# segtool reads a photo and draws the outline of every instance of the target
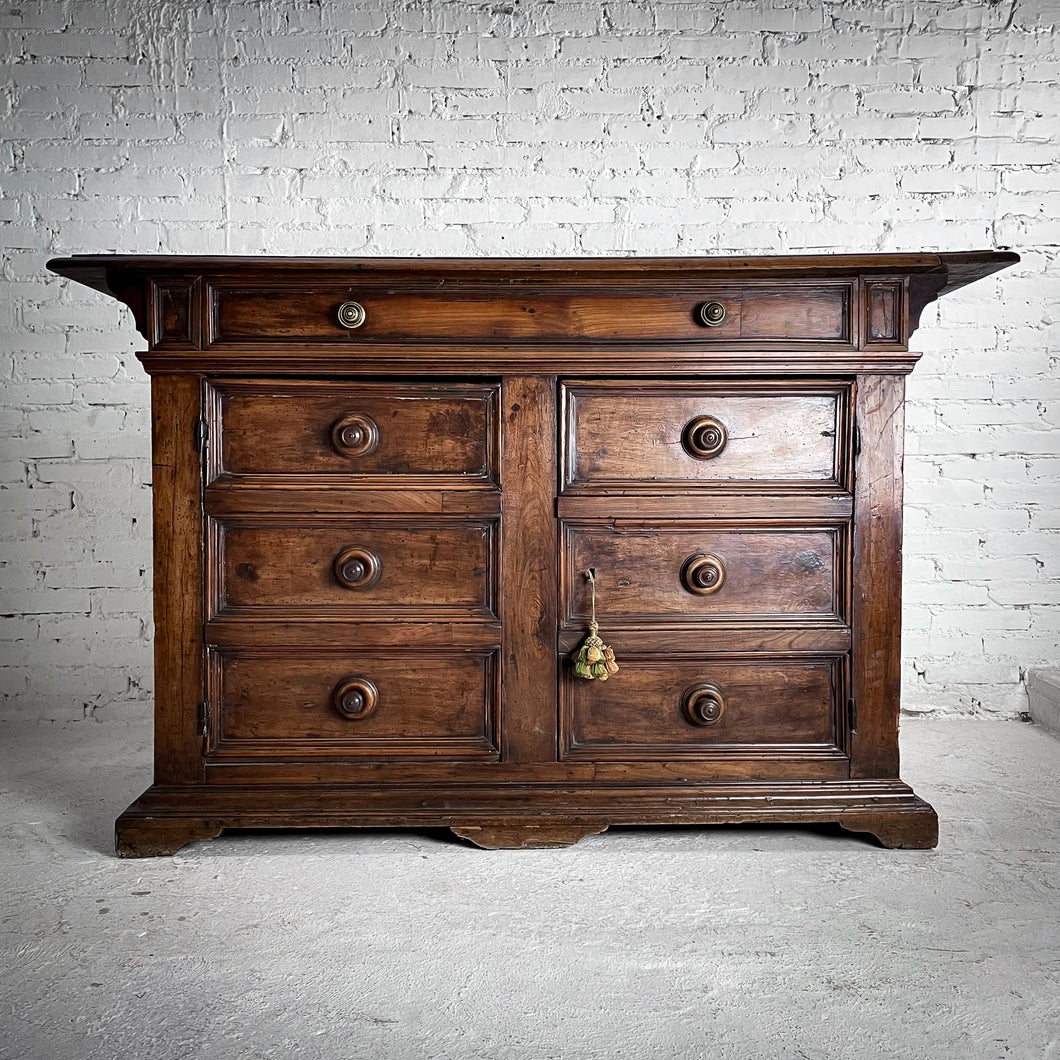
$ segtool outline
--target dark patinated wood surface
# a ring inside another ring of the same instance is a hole
[[[857,461],[855,494],[853,588],[853,695],[857,708],[857,725],[852,738],[851,776],[898,775],[897,733],[901,686],[902,467],[904,448],[904,377],[871,376],[858,378],[857,414],[861,435],[861,450]]]
[[[752,656],[658,655],[623,656],[623,679],[613,678],[601,686],[594,682],[568,682],[562,690],[561,735],[564,756],[620,758],[629,761],[697,755],[721,756],[739,745],[756,745],[759,753],[775,754],[786,745],[839,754],[835,699],[842,689],[837,660],[826,656],[796,657],[761,654]],[[693,689],[709,685],[716,694],[717,716],[697,718],[690,710]],[[768,761],[761,768],[768,774]]]
[[[756,384],[743,386],[636,382],[567,383],[563,389],[566,435],[563,473],[565,490],[704,488],[808,484],[841,487],[844,468],[839,447],[846,411],[847,388]],[[689,435],[697,420],[707,416],[720,425],[722,436],[715,455],[700,455]]]
[[[317,616],[323,618],[356,613],[358,618],[455,619],[462,617],[496,617],[498,523],[412,516],[358,517],[253,515],[216,521],[207,563],[217,585],[211,614],[269,614],[279,619]]]
[[[808,618],[845,620],[840,574],[845,552],[842,528],[742,527],[690,519],[679,521],[564,523],[564,600],[562,612],[565,624],[585,626],[590,618],[590,594],[584,570],[597,568],[597,597],[609,628],[662,624],[688,626],[720,619],[795,621]],[[721,573],[698,593],[692,568],[697,558],[710,558],[709,567]]]
[[[156,782],[116,822],[117,851],[124,856],[162,855],[231,827],[444,827],[484,848],[563,846],[616,824],[834,823],[893,847],[930,847],[937,841],[938,818],[898,777],[903,379],[918,358],[907,346],[926,302],[1019,260],[1014,254],[973,253],[683,259],[263,259],[100,256],[57,260],[50,267],[129,304],[149,348],[138,356],[153,377],[156,663]],[[600,630],[621,665],[607,683],[575,678],[568,662],[590,621],[587,568],[595,569]]]
[[[222,474],[237,476],[278,474],[327,477],[329,486],[378,482],[391,486],[404,479],[413,484],[435,477],[455,485],[494,484],[497,475],[498,417],[498,388],[480,386],[302,382],[294,383],[221,381],[212,386],[212,396],[217,405],[213,425],[220,439],[218,464],[208,469],[210,481]],[[374,445],[345,447],[333,437],[333,427],[343,419],[357,417],[375,431]]]
[[[420,649],[413,660],[402,650],[361,650],[355,647],[344,652],[269,653],[251,648],[212,653],[211,700],[218,706],[209,754],[212,759],[227,756],[293,759],[302,756],[368,755],[376,757],[435,755],[444,757],[495,756],[498,700],[496,652]],[[375,690],[360,697],[367,702],[344,705],[339,694],[353,680]]]
[[[230,288],[220,283],[213,286],[207,333],[211,348],[247,343],[261,344],[297,341],[322,344],[358,342],[542,340],[564,341],[603,340],[621,343],[639,339],[696,339],[709,342],[812,342],[850,345],[852,284],[840,282],[776,286],[748,283],[738,286],[699,285],[684,289],[666,288],[602,290],[591,294],[564,290],[562,285],[526,285],[515,295],[488,287],[441,290],[435,285],[416,291],[414,284],[380,287],[367,282],[301,290],[286,288]],[[338,320],[338,308],[351,299],[364,309],[364,324],[347,331]],[[717,326],[704,324],[697,311],[712,301],[724,307],[724,317]]]
[[[556,408],[556,379],[549,377],[506,377],[503,386],[503,411],[504,435],[502,477],[505,509],[502,524],[502,715],[504,758],[511,763],[554,762],[557,756],[556,701],[557,664],[555,654],[558,603],[557,530],[554,509],[557,460],[555,438]]]
[[[201,405],[201,381],[193,375],[155,375],[152,380],[152,447],[154,551],[154,582],[155,779],[157,783],[192,783],[203,780],[202,729],[199,708],[205,685],[205,665],[203,635],[204,579],[203,523],[200,464],[193,446]]]

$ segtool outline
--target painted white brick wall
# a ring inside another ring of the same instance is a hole
[[[965,249],[1011,245],[1025,256],[1021,265],[928,309],[914,344],[926,354],[909,382],[904,703],[907,711],[1015,715],[1025,708],[1025,669],[1060,659],[1060,380],[1060,142],[1058,0],[831,0],[616,2],[394,0],[356,5],[333,0],[20,0],[0,7],[6,77],[0,101],[0,206],[2,379],[0,687],[9,711],[60,717],[108,714],[151,697],[148,382],[132,355],[138,341],[127,315],[109,300],[44,273],[48,256],[77,252],[538,255]]]

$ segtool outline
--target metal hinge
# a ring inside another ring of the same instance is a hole
[[[861,440],[861,434],[859,425],[855,422],[853,426],[854,440],[854,456],[860,456],[862,447]]]
[[[200,453],[204,451],[208,438],[209,430],[207,421],[204,418],[197,421],[195,426],[194,443],[196,451]]]
[[[210,711],[208,701],[200,702],[198,710],[200,734],[204,740],[208,737],[210,718]]]
[[[847,703],[848,723],[849,732],[857,732],[857,707],[856,702],[853,698],[849,698]]]

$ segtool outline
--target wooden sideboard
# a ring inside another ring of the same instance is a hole
[[[231,827],[443,826],[483,847],[560,846],[613,825],[832,822],[901,848],[936,844],[937,815],[898,778],[904,377],[918,360],[908,341],[927,302],[1019,260],[1014,253],[973,252],[748,258],[490,259],[280,258],[81,256],[50,261],[49,268],[128,304],[148,349],[138,356],[152,377],[155,586],[155,783],[117,820],[117,850],[124,856],[162,855]],[[592,569],[601,637],[613,648],[620,670],[606,681],[577,678],[569,664],[590,623]]]

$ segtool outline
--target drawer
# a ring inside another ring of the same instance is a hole
[[[223,474],[236,475],[326,476],[362,484],[443,483],[448,487],[495,486],[498,480],[499,440],[498,422],[499,386],[451,384],[415,384],[342,382],[212,381],[207,394],[210,425],[209,482]]]
[[[770,754],[813,750],[834,755],[841,754],[838,710],[844,661],[838,657],[747,656],[738,658],[706,655],[677,659],[643,655],[623,658],[619,674],[607,682],[582,680],[565,673],[561,696],[561,757],[615,758],[631,761],[648,758],[717,755],[768,747]]]
[[[495,617],[498,522],[477,522],[345,517],[294,521],[280,515],[211,519],[208,540],[213,615],[312,620],[454,620]]]
[[[760,385],[600,381],[565,383],[561,392],[564,422],[562,449],[563,485],[566,491],[614,491],[737,487],[742,483],[789,488],[801,485],[846,489],[850,387],[794,384]]]
[[[210,651],[208,671],[210,720],[208,757],[215,760],[227,757],[370,756],[496,757],[496,720],[498,697],[498,669],[495,651],[410,651],[289,652],[273,654],[249,650]]]
[[[445,343],[506,341],[543,342],[586,341],[696,341],[718,345],[852,344],[851,281],[839,280],[831,282],[664,285],[651,288],[611,284],[578,289],[556,285],[458,285],[390,286],[362,284],[242,287],[211,285],[208,342],[213,345],[266,344],[270,343],[347,344],[393,343],[415,340]]]
[[[595,569],[598,617],[604,627],[685,626],[717,622],[840,623],[846,618],[845,581],[838,573],[846,568],[846,528],[839,526],[799,529],[766,527],[721,529],[714,522],[658,522],[646,523],[563,523],[564,555],[562,590],[564,624],[580,627],[589,623],[591,603],[587,569]]]

